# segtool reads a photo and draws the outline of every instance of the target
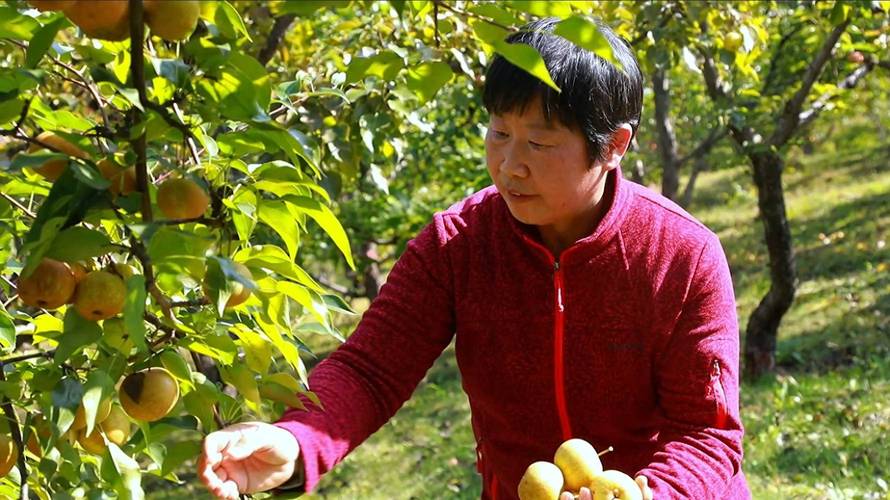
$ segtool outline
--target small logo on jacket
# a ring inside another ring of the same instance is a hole
[[[612,342],[608,344],[608,350],[613,351],[635,351],[633,352],[643,351],[645,346],[643,342]]]

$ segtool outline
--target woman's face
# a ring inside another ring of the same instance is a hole
[[[543,235],[549,232],[565,236],[580,237],[590,224],[603,193],[607,171],[618,165],[607,161],[591,160],[588,155],[585,137],[578,130],[571,130],[553,120],[548,123],[544,116],[539,99],[534,99],[522,113],[492,114],[485,140],[487,167],[492,180],[515,218],[524,223],[537,226]]]

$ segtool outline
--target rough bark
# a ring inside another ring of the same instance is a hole
[[[693,167],[683,193],[680,204],[684,208],[689,207],[692,201],[695,185],[698,175],[702,172],[708,169],[709,165],[705,157],[703,156],[696,156],[694,160]]]
[[[363,243],[362,253],[370,261],[364,269],[362,274],[363,286],[366,298],[372,301],[376,298],[383,281],[379,265],[379,256],[377,252],[377,242],[370,241]]]
[[[669,80],[666,75],[664,68],[657,68],[653,74],[653,83],[655,110],[655,119],[658,138],[658,147],[662,165],[662,194],[669,199],[675,199],[679,188],[679,172],[680,160],[677,150],[676,139],[670,117],[670,105]]]
[[[749,318],[747,327],[744,353],[746,378],[755,379],[774,370],[777,333],[781,320],[792,304],[796,289],[796,276],[791,233],[787,218],[782,182],[783,159],[778,154],[766,152],[751,155],[754,171],[754,180],[758,190],[758,208],[764,231],[764,238],[768,250],[771,286]]]

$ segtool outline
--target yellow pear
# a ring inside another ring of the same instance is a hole
[[[29,0],[29,3],[39,10],[42,11],[62,11],[69,8],[75,4],[76,0]]]
[[[136,176],[135,167],[132,166],[127,168],[119,165],[112,160],[106,158],[98,161],[97,166],[102,176],[110,182],[109,190],[114,196],[130,194],[136,190]]]
[[[28,276],[18,281],[17,286],[17,293],[22,301],[26,305],[48,309],[55,309],[67,303],[72,297],[75,291],[76,281],[75,275],[69,266],[62,262],[47,258],[43,258],[33,272]]]
[[[642,491],[637,483],[632,478],[620,471],[616,470],[606,470],[594,477],[588,486],[592,494],[593,500],[642,500]]]
[[[144,15],[146,24],[150,27],[152,33],[168,41],[177,41],[187,39],[195,29],[201,12],[201,3],[196,0],[181,0],[177,1],[157,0],[144,0]]]
[[[99,402],[96,410],[96,414],[94,422],[97,424],[107,418],[111,410],[112,404],[111,397]],[[86,421],[85,408],[81,402],[75,414],[75,418],[70,428],[74,430],[84,429],[86,426]]]
[[[89,436],[85,435],[85,429],[78,431],[77,438],[78,443],[88,452],[97,455],[102,455],[107,448],[107,446],[98,428],[96,428]]]
[[[73,304],[75,309],[83,318],[94,321],[110,318],[120,313],[123,309],[127,291],[124,282],[117,275],[104,271],[92,271],[85,276],[77,286]]]
[[[11,470],[13,466],[15,466],[18,459],[18,448],[12,438],[4,433],[5,434],[0,434],[0,478],[5,477]]]
[[[163,214],[170,219],[189,219],[201,217],[208,208],[210,200],[204,189],[191,180],[182,178],[166,180],[160,185],[157,195],[157,204]]]
[[[554,464],[558,466],[564,475],[566,490],[578,492],[582,486],[587,486],[595,475],[603,471],[602,464],[593,446],[583,439],[576,438],[565,441],[557,450],[554,457]]]
[[[121,384],[119,392],[120,403],[126,413],[131,417],[137,420],[149,422],[155,421],[164,417],[171,411],[178,401],[179,397],[179,387],[175,379],[166,369],[158,367],[152,367],[127,376]]]
[[[128,0],[81,0],[65,11],[69,19],[80,28],[89,37],[113,41],[122,41],[129,37]]]
[[[101,422],[99,426],[109,441],[121,446],[128,441],[131,436],[131,423],[128,416],[120,406],[114,405],[107,418]]]
[[[51,131],[46,131],[39,134],[35,139],[56,149],[49,152],[57,152],[65,154],[69,156],[84,159],[88,158],[88,154],[75,145]],[[51,182],[56,180],[60,177],[67,167],[69,159],[53,159],[45,162],[41,165],[33,168],[33,170]],[[34,152],[43,149],[40,145],[32,143],[29,147],[28,152]]]
[[[518,488],[518,495],[521,500],[558,500],[563,487],[564,481],[562,473],[558,467],[550,462],[543,461],[539,461],[531,464],[526,470],[520,481]]]

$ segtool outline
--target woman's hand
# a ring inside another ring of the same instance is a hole
[[[219,498],[229,500],[238,500],[240,493],[252,493],[272,489],[282,484],[292,477],[299,452],[299,444],[295,437],[285,429],[263,422],[248,422],[233,425],[212,433],[205,437],[202,453],[198,462],[198,476],[211,492]]]
[[[649,487],[647,478],[641,475],[634,479],[641,490],[643,500],[653,500],[653,495],[652,491]],[[591,491],[586,487],[582,487],[577,500],[594,500]],[[565,492],[560,495],[560,500],[574,500],[574,496],[569,492]]]

